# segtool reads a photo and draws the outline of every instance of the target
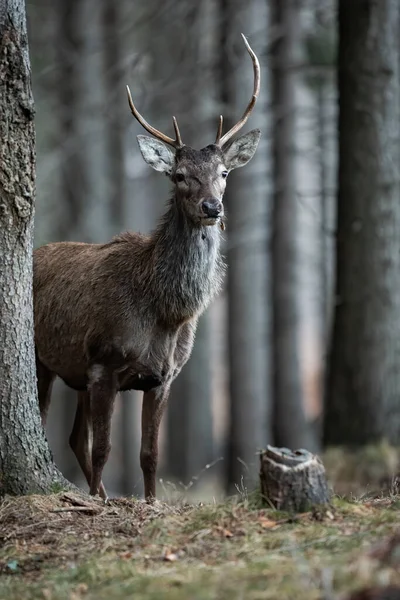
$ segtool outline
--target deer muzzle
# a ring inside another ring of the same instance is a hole
[[[215,219],[219,217],[223,214],[223,204],[218,200],[213,198],[203,201],[201,206],[203,214],[207,218],[211,218]]]

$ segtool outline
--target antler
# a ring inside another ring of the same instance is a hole
[[[223,119],[220,115],[218,130],[215,144],[221,147],[234,135],[242,128],[247,121],[254,107],[258,97],[260,89],[260,67],[258,59],[256,55],[250,46],[245,36],[241,34],[245,44],[246,48],[249,53],[253,63],[254,77],[254,85],[253,94],[249,103],[241,119],[222,137],[222,127]]]
[[[185,144],[183,144],[179,129],[176,118],[173,115],[173,123],[176,137],[175,140],[164,134],[149,124],[138,111],[135,106],[133,102],[130,90],[127,84],[127,91],[129,104],[133,115],[137,120],[147,131],[160,140],[176,148],[181,148]]]

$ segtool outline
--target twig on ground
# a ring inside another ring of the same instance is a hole
[[[64,507],[53,509],[48,512],[52,513],[73,512],[98,512],[98,509],[94,507],[86,506],[73,506],[69,507]]]

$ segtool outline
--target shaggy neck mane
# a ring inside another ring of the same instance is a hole
[[[156,296],[157,305],[166,320],[185,320],[201,313],[220,288],[223,271],[223,265],[220,254],[221,231],[219,225],[209,226],[202,226],[193,224],[180,208],[177,201],[174,197],[169,203],[168,209],[157,228],[151,236],[149,249],[151,253],[150,289]]]

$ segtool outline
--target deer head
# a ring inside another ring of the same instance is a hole
[[[196,150],[183,143],[176,118],[173,117],[175,139],[169,137],[151,126],[135,108],[128,85],[127,88],[129,104],[133,115],[145,129],[155,137],[139,135],[137,139],[142,156],[146,163],[156,170],[165,173],[175,185],[175,197],[184,214],[195,226],[214,225],[224,216],[223,197],[229,172],[248,163],[256,151],[261,134],[260,130],[256,129],[232,141],[231,139],[246,123],[253,109],[260,91],[260,68],[258,59],[242,33],[244,42],[252,60],[254,73],[254,87],[251,99],[241,119],[226,133],[222,136],[223,119],[221,115],[215,142],[200,150]]]

